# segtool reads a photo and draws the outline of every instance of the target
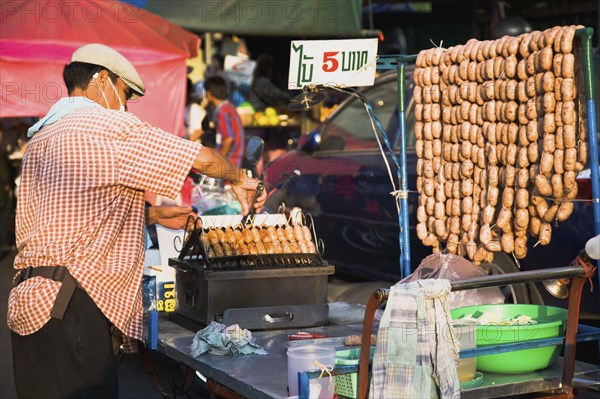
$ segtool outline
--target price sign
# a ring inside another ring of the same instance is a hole
[[[158,291],[157,310],[160,312],[174,312],[176,303],[175,300],[175,284],[172,282],[164,282],[158,287]]]
[[[377,38],[369,39],[332,40],[314,41],[291,41],[290,64],[288,84],[288,89],[300,89],[306,85],[317,84],[348,86],[368,86],[373,85],[376,69],[377,47]]]

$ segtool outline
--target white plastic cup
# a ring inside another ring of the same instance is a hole
[[[328,367],[335,367],[335,348],[331,346],[311,345],[303,345],[290,347],[287,352],[288,366],[288,384],[290,396],[295,396],[299,394],[298,380],[299,372],[308,371],[315,371],[320,369],[313,363],[316,361]],[[309,380],[311,385],[318,384],[320,388],[319,399],[329,399],[333,398],[335,390],[335,379],[333,378],[331,384],[328,372],[324,372],[322,379],[313,379]],[[311,390],[312,391],[319,388],[314,386]]]

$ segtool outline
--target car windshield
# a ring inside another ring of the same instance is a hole
[[[376,148],[378,145],[366,109],[360,100],[354,98],[329,121],[322,133],[322,143],[320,148],[322,151],[335,150],[355,151]],[[397,118],[392,118],[397,109],[397,85],[395,80],[383,82],[363,92],[387,133],[390,140],[394,140],[397,128]]]

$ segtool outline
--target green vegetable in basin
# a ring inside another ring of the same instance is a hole
[[[464,307],[451,310],[452,319],[477,319],[481,317],[484,322],[477,326],[476,333],[477,346],[481,347],[549,338],[564,335],[568,310],[562,308],[539,305],[505,304],[498,305],[484,305]],[[496,373],[513,374],[530,372],[551,366],[560,353],[561,345],[515,351],[477,357],[477,370]],[[489,324],[496,320],[497,324]]]

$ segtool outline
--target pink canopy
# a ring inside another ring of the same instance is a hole
[[[63,66],[69,62],[73,51],[82,45],[90,43],[101,43],[112,47],[120,52],[134,64],[146,85],[146,96],[128,103],[130,111],[142,119],[165,130],[181,135],[183,131],[183,124],[187,69],[186,58],[196,56],[199,44],[199,37],[153,14],[128,4],[117,1],[62,0],[58,1],[30,1],[0,0],[1,15],[0,44],[0,117],[43,116],[58,99],[68,95],[62,77]]]

